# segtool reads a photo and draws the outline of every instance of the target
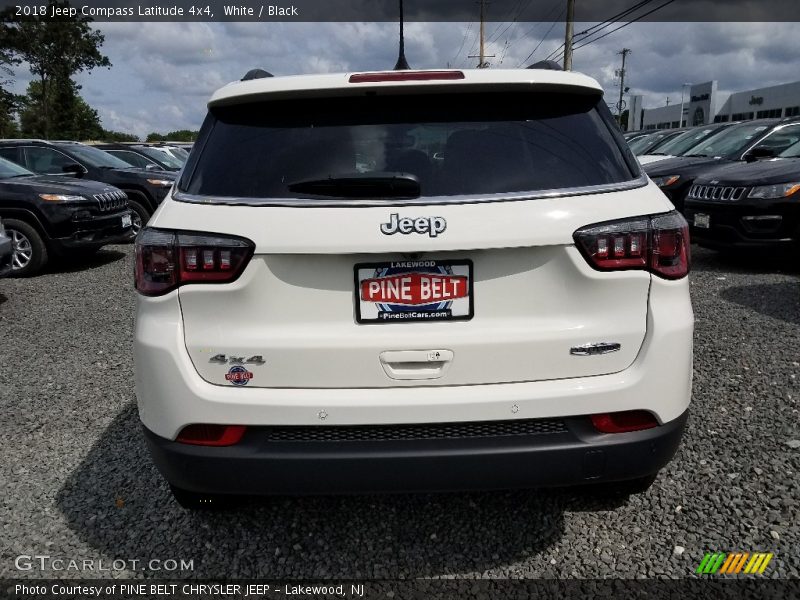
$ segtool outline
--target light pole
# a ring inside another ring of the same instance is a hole
[[[683,121],[684,99],[684,94],[685,88],[693,84],[686,82],[682,84],[681,95],[681,101],[680,110],[679,123],[679,127],[683,127]]]

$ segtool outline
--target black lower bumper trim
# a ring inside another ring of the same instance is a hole
[[[229,447],[209,447],[183,444],[162,438],[143,428],[155,465],[172,485],[192,492],[222,494],[325,494],[527,488],[629,480],[654,474],[667,464],[677,450],[689,411],[676,419],[655,428],[637,432],[614,434],[597,434],[587,417],[566,418],[567,431],[558,433],[458,439],[324,442],[314,441],[270,441],[268,435],[257,428],[250,428],[240,443]]]

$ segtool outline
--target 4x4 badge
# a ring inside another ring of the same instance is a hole
[[[388,223],[382,223],[379,230],[386,235],[392,235],[399,232],[404,235],[414,233],[423,234],[427,233],[431,237],[436,237],[445,231],[447,226],[446,220],[441,217],[424,217],[412,218],[406,217],[400,218],[398,213],[392,213]]]

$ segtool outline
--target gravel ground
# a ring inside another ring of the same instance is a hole
[[[31,280],[0,280],[0,405],[3,425],[0,440],[0,577],[79,576],[78,572],[16,571],[13,558],[22,554],[96,560],[193,559],[194,571],[169,575],[202,577],[347,578],[466,577],[688,577],[707,551],[767,551],[776,553],[766,576],[800,577],[800,476],[800,423],[797,406],[800,395],[800,269],[772,261],[741,263],[695,248],[692,286],[696,320],[694,404],[690,424],[679,453],[648,493],[625,500],[592,499],[590,495],[564,491],[328,498],[272,499],[216,514],[192,514],[179,509],[148,458],[138,425],[133,388],[132,342],[133,306],[131,247],[114,246],[78,266],[57,267]],[[126,569],[113,574],[120,577],[142,576],[142,571]],[[147,576],[167,575],[145,570]]]

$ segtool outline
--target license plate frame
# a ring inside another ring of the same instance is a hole
[[[360,324],[375,324],[468,321],[474,317],[474,266],[472,261],[468,259],[437,260],[433,259],[419,259],[417,260],[401,260],[361,263],[354,264],[354,297],[356,322]],[[390,304],[361,299],[362,282],[371,279],[378,279],[407,273],[418,273],[422,275],[436,275],[458,279],[466,277],[466,295],[449,300],[436,300],[429,304]],[[430,305],[437,304],[450,304],[443,308],[431,309]],[[396,307],[396,310],[382,310],[381,304],[385,307]],[[391,313],[395,315],[404,314],[404,316],[392,316],[383,313]],[[380,275],[382,271],[387,274]]]
[[[695,213],[693,217],[693,223],[695,227],[703,229],[710,229],[711,214],[703,213]]]

